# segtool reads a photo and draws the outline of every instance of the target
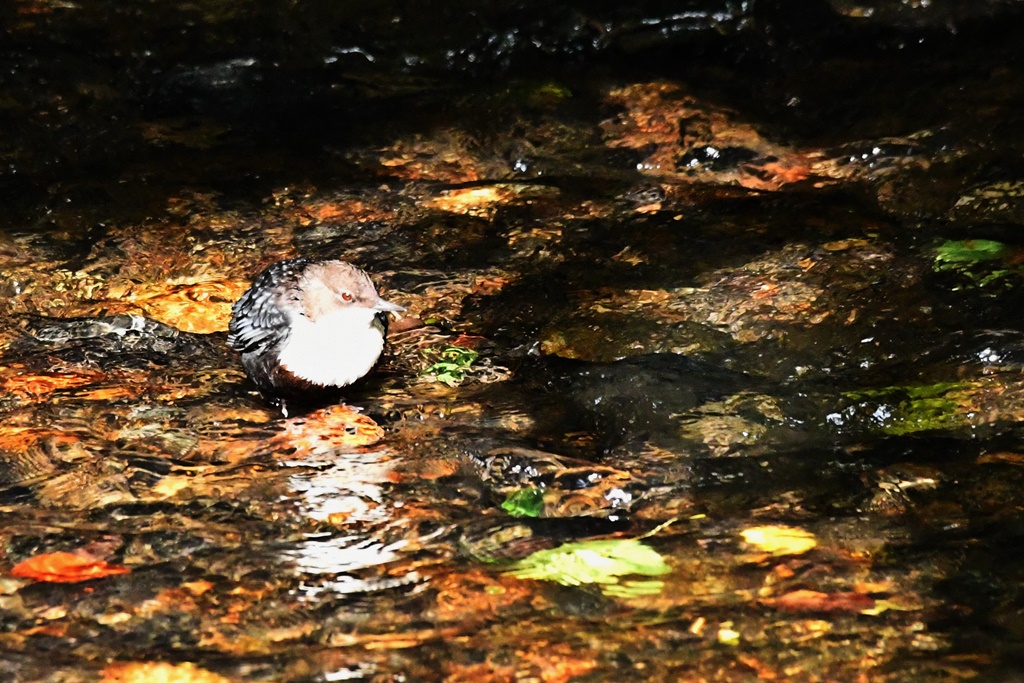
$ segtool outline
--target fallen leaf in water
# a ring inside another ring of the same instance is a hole
[[[68,628],[68,624],[66,623],[49,623],[27,629],[20,634],[24,636],[29,636],[42,635],[57,638],[62,638],[67,636]]]
[[[872,609],[875,605],[875,600],[869,596],[855,592],[844,592],[826,593],[810,590],[796,590],[776,598],[763,599],[762,603],[771,607],[788,612],[831,612],[860,613]]]
[[[214,584],[212,582],[205,580],[198,580],[182,583],[181,587],[193,595],[201,595],[214,588]]]
[[[497,276],[479,276],[474,279],[472,290],[474,294],[491,295],[498,293],[507,285],[509,281],[507,277]],[[468,346],[465,344],[455,344],[462,346]]]
[[[817,542],[813,534],[798,528],[771,525],[767,526],[752,527],[739,532],[745,542],[773,555],[797,555],[807,552],[817,546]]]
[[[751,124],[742,120],[732,111],[714,106],[690,94],[676,83],[668,82],[632,83],[609,91],[606,100],[623,111],[601,124],[608,147],[634,149],[646,155],[637,165],[637,170],[648,175],[660,176],[673,175],[678,179],[707,183],[736,185],[757,190],[777,190],[787,184],[805,180],[811,175],[811,158],[807,153],[771,142]]]
[[[152,488],[152,492],[159,498],[167,498],[174,495],[191,484],[191,478],[186,476],[176,475],[168,475],[163,478]]]
[[[74,398],[89,401],[113,401],[126,398],[136,398],[144,390],[145,386],[140,383],[135,385],[126,385],[92,388],[74,392]]]
[[[35,556],[17,564],[11,570],[11,576],[45,582],[66,583],[74,583],[128,573],[129,569],[122,566],[112,565],[88,555],[68,552],[57,552]]]
[[[655,576],[667,574],[672,570],[659,553],[636,539],[611,539],[569,543],[550,549],[538,551],[516,563],[507,573],[520,579],[536,579],[554,581],[563,585],[601,584],[607,587],[619,585],[611,591],[615,596],[647,595],[659,592],[663,582],[657,581],[620,582],[620,577],[632,574]]]
[[[771,187],[775,187],[804,180],[810,176],[811,170],[809,166],[800,162],[799,157],[795,155],[794,159],[786,163],[776,162],[763,163],[760,167],[762,177]]]
[[[536,487],[528,487],[511,492],[501,506],[504,510],[514,517],[539,517],[544,508],[544,491]]]
[[[780,680],[780,675],[773,668],[755,656],[748,654],[740,654],[737,658],[739,662],[750,668],[756,673],[758,680]]]
[[[471,188],[451,190],[444,192],[439,196],[426,204],[447,212],[489,217],[494,214],[492,205],[509,199],[512,194],[497,186]]]
[[[230,683],[230,679],[200,668],[189,662],[174,664],[159,662],[142,662],[136,663],[113,664],[103,670],[103,677],[99,683]]]
[[[365,201],[360,199],[337,197],[316,197],[303,197],[294,207],[293,211],[302,226],[307,226],[314,222],[351,222],[364,223],[370,221],[385,221],[394,219],[394,210],[384,202]]]
[[[832,252],[839,251],[844,251],[855,248],[864,248],[869,247],[871,243],[867,240],[856,238],[845,239],[827,242],[821,245],[824,250]]]
[[[397,141],[383,151],[377,163],[387,169],[389,175],[408,180],[429,179],[453,184],[476,181],[487,175],[487,170],[482,168],[479,156],[473,152],[474,142],[462,132],[452,129],[436,131],[429,139],[421,136]]]
[[[738,645],[742,637],[740,633],[731,627],[733,622],[724,622],[719,628],[717,635],[717,639],[720,644],[728,646],[734,646]]]
[[[388,473],[388,480],[394,483],[402,483],[419,480],[435,480],[451,476],[458,472],[458,464],[454,458],[425,458],[411,462],[399,461],[399,468]]]
[[[923,606],[916,596],[895,596],[891,598],[882,598],[875,601],[874,605],[869,608],[862,610],[862,614],[872,616],[876,616],[887,611],[916,611],[922,609]]]
[[[106,375],[99,371],[83,371],[74,373],[66,372],[59,372],[43,374],[23,374],[19,373],[4,379],[2,384],[3,392],[28,397],[37,397],[47,395],[55,391],[91,384],[103,379]]]
[[[470,349],[477,349],[482,344],[487,341],[486,337],[461,333],[450,341],[450,345]]]
[[[271,443],[276,450],[290,450],[293,457],[303,457],[314,454],[322,453],[339,448],[348,448],[371,445],[383,439],[384,431],[376,422],[351,407],[343,405],[328,406],[302,417],[289,419],[283,431],[271,439]]]

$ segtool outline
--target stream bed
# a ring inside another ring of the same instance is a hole
[[[543,3],[195,2],[15,0],[0,10],[4,72],[0,79],[0,599],[0,681],[92,682],[225,681],[1017,681],[1024,661],[1024,499],[1024,117],[1024,10],[1016,2],[751,2]],[[225,341],[231,306],[265,266],[295,256],[345,259],[369,271],[385,297],[405,307],[375,373],[336,399],[287,418],[262,400]]]

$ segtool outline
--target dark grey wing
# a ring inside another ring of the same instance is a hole
[[[372,324],[380,331],[382,335],[386,338],[389,327],[389,318],[387,312],[380,312],[375,315],[374,320]]]
[[[230,347],[242,353],[260,352],[277,342],[287,332],[287,321],[276,305],[274,291],[258,290],[254,288],[247,291],[233,306],[227,342]]]
[[[227,343],[232,348],[244,354],[260,353],[281,342],[288,333],[288,320],[279,308],[278,297],[294,283],[298,276],[311,261],[301,258],[277,262],[262,272],[247,291],[233,306]]]

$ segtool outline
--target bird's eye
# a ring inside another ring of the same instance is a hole
[[[346,291],[341,294],[341,298],[346,302],[352,302],[354,299],[354,295],[353,297],[352,293]]]

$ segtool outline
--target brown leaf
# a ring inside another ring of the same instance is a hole
[[[462,348],[475,349],[479,347],[482,343],[486,341],[486,338],[478,335],[460,334],[449,343],[453,346],[457,346]]]
[[[508,278],[499,276],[485,277],[487,276],[478,276],[474,281],[472,290],[474,294],[492,295],[502,290],[508,283]]]
[[[777,598],[765,599],[761,603],[780,610],[791,612],[824,612],[857,613],[870,609],[875,606],[875,600],[869,596],[855,592],[844,592],[826,593],[810,590],[795,590]]]
[[[394,334],[424,327],[425,323],[417,317],[412,315],[405,315],[389,323],[389,333]]]
[[[810,167],[795,161],[791,160],[785,163],[781,162],[772,162],[766,163],[761,166],[761,170],[771,176],[770,178],[765,178],[765,181],[775,186],[779,186],[790,183],[798,182],[807,179],[810,174]]]
[[[779,680],[779,674],[766,664],[753,655],[745,654],[740,654],[737,658],[741,663],[753,670],[756,674],[759,680]]]
[[[389,473],[388,480],[394,483],[402,483],[419,480],[435,480],[454,475],[458,470],[458,463],[452,458],[431,457],[409,462],[402,462],[400,468]]]

